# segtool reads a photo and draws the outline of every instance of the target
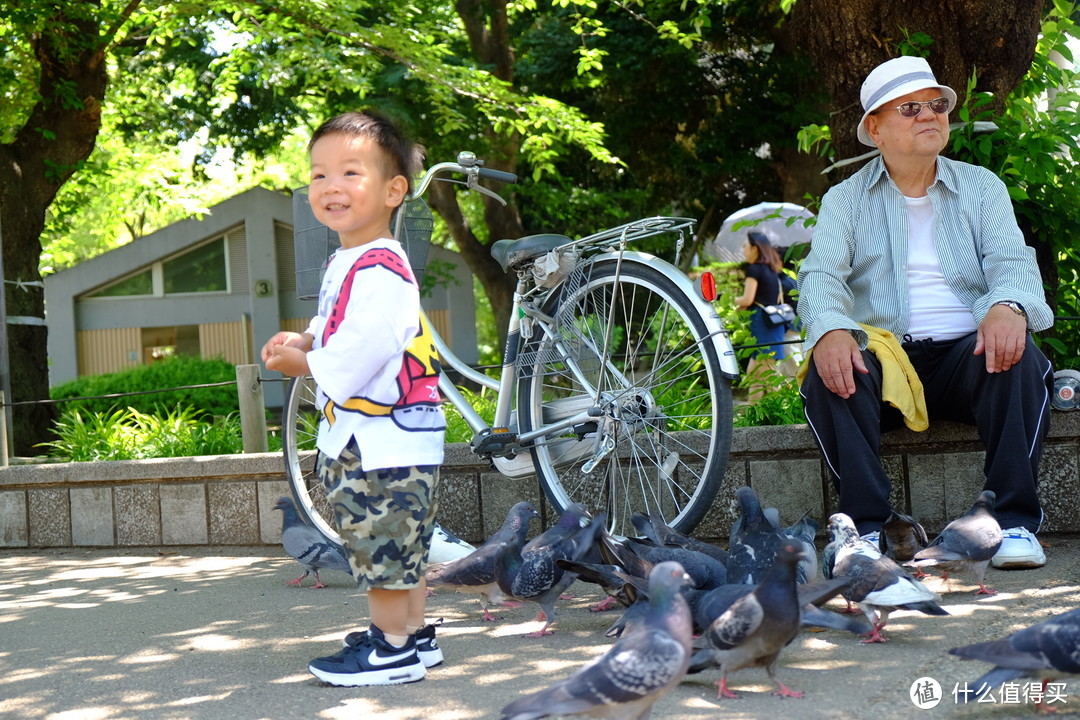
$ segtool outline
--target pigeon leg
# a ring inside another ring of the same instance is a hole
[[[975,591],[974,595],[993,595],[997,594],[997,591],[986,587],[981,581],[978,585],[979,585],[979,589]]]
[[[867,639],[860,640],[860,644],[883,643],[888,642],[888,639],[880,633],[881,628],[875,625],[870,632],[861,634]]]
[[[614,597],[609,595],[607,598],[600,602],[590,606],[589,608],[591,612],[601,612],[613,609],[618,605],[618,601]]]
[[[740,699],[740,695],[728,689],[726,681],[726,675],[725,673],[717,683],[718,687],[718,691],[717,698]]]
[[[320,589],[326,587],[321,581],[318,570],[315,570],[314,573],[316,579],[316,583],[313,587],[313,589]]]
[[[482,617],[480,622],[498,622],[501,618],[490,613],[490,611],[486,608],[484,608]]]
[[[554,631],[549,629],[552,623],[548,621],[541,629],[532,633],[528,633],[523,637],[532,638],[540,638],[549,635],[554,634]]]
[[[789,688],[783,683],[778,680],[775,680],[779,688],[772,694],[783,697],[802,698],[805,696],[802,692],[794,691]]]
[[[522,607],[524,603],[517,601],[509,600],[505,600],[502,602],[502,606],[508,608],[515,608]]]
[[[302,586],[302,582],[310,573],[310,571],[305,571],[305,573],[299,577],[293,580],[288,581],[287,584],[289,586]]]

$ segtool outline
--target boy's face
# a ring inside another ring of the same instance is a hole
[[[355,247],[390,235],[389,223],[392,212],[402,201],[407,190],[407,180],[401,176],[387,177],[383,169],[382,151],[373,140],[363,137],[355,137],[333,132],[317,140],[310,152],[311,174],[309,200],[316,219],[339,234],[343,247]]]

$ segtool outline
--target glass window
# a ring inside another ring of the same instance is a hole
[[[227,270],[225,240],[221,238],[163,263],[164,294],[207,292],[227,292]]]
[[[121,297],[147,295],[153,295],[152,271],[148,269],[123,279],[95,293],[88,295],[88,297]]]

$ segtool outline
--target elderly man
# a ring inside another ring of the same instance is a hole
[[[1000,568],[1024,568],[1045,565],[1045,556],[1035,535],[1043,519],[1036,486],[1043,441],[1048,428],[1053,370],[1028,333],[1051,327],[1054,318],[1045,300],[1038,268],[1018,228],[1004,184],[988,170],[939,156],[949,138],[948,112],[956,103],[956,92],[938,82],[926,60],[902,56],[879,65],[867,77],[860,92],[864,113],[858,128],[859,140],[880,150],[880,155],[824,196],[810,252],[800,270],[800,313],[813,353],[801,389],[808,421],[834,478],[842,511],[852,517],[863,535],[873,542],[890,511],[890,482],[879,459],[881,432],[900,426],[901,413],[882,399],[882,368],[907,354],[909,387],[922,386],[927,416],[976,425],[986,449],[984,488],[997,493],[996,512],[1006,537],[992,564]],[[881,357],[866,349],[871,335],[879,336],[888,330],[905,352]]]

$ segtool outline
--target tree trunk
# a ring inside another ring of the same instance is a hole
[[[884,0],[797,0],[790,21],[802,49],[813,58],[833,97],[832,139],[838,159],[854,157],[869,150],[856,139],[856,127],[863,112],[859,101],[862,81],[877,64],[902,53],[896,48],[908,37],[921,32],[933,38],[927,58],[939,81],[956,90],[960,104],[964,102],[968,78],[977,73],[976,90],[990,92],[1000,104],[1030,67],[1040,27],[1043,5],[1040,0],[956,0],[944,3],[937,0],[911,0],[901,3]],[[845,175],[858,168],[848,166]]]
[[[489,250],[468,227],[457,203],[455,192],[448,186],[437,183],[429,189],[431,207],[446,221],[464,259],[481,284],[491,304],[500,346],[505,346],[505,331],[509,320],[514,284],[490,254]],[[512,84],[514,58],[509,29],[506,0],[457,0],[456,9],[463,22],[473,55],[478,62],[492,67],[493,75]],[[490,198],[484,198],[484,217],[490,242],[505,238],[515,238],[525,234],[513,193],[509,193],[509,200],[505,206]],[[487,159],[487,167],[516,174],[519,154],[519,137],[500,135],[489,128],[484,133],[485,145],[493,150]]]
[[[29,41],[40,68],[40,98],[10,144],[0,145],[0,211],[9,347],[3,349],[8,355],[13,403],[46,400],[49,396],[47,342],[47,328],[41,323],[45,316],[39,264],[46,211],[64,182],[77,170],[93,150],[101,123],[101,107],[108,79],[99,25],[92,12],[84,13],[68,4],[56,4],[55,14],[43,21],[45,29]],[[18,455],[35,455],[34,445],[49,438],[53,413],[51,405],[33,404],[14,407],[13,452]]]

